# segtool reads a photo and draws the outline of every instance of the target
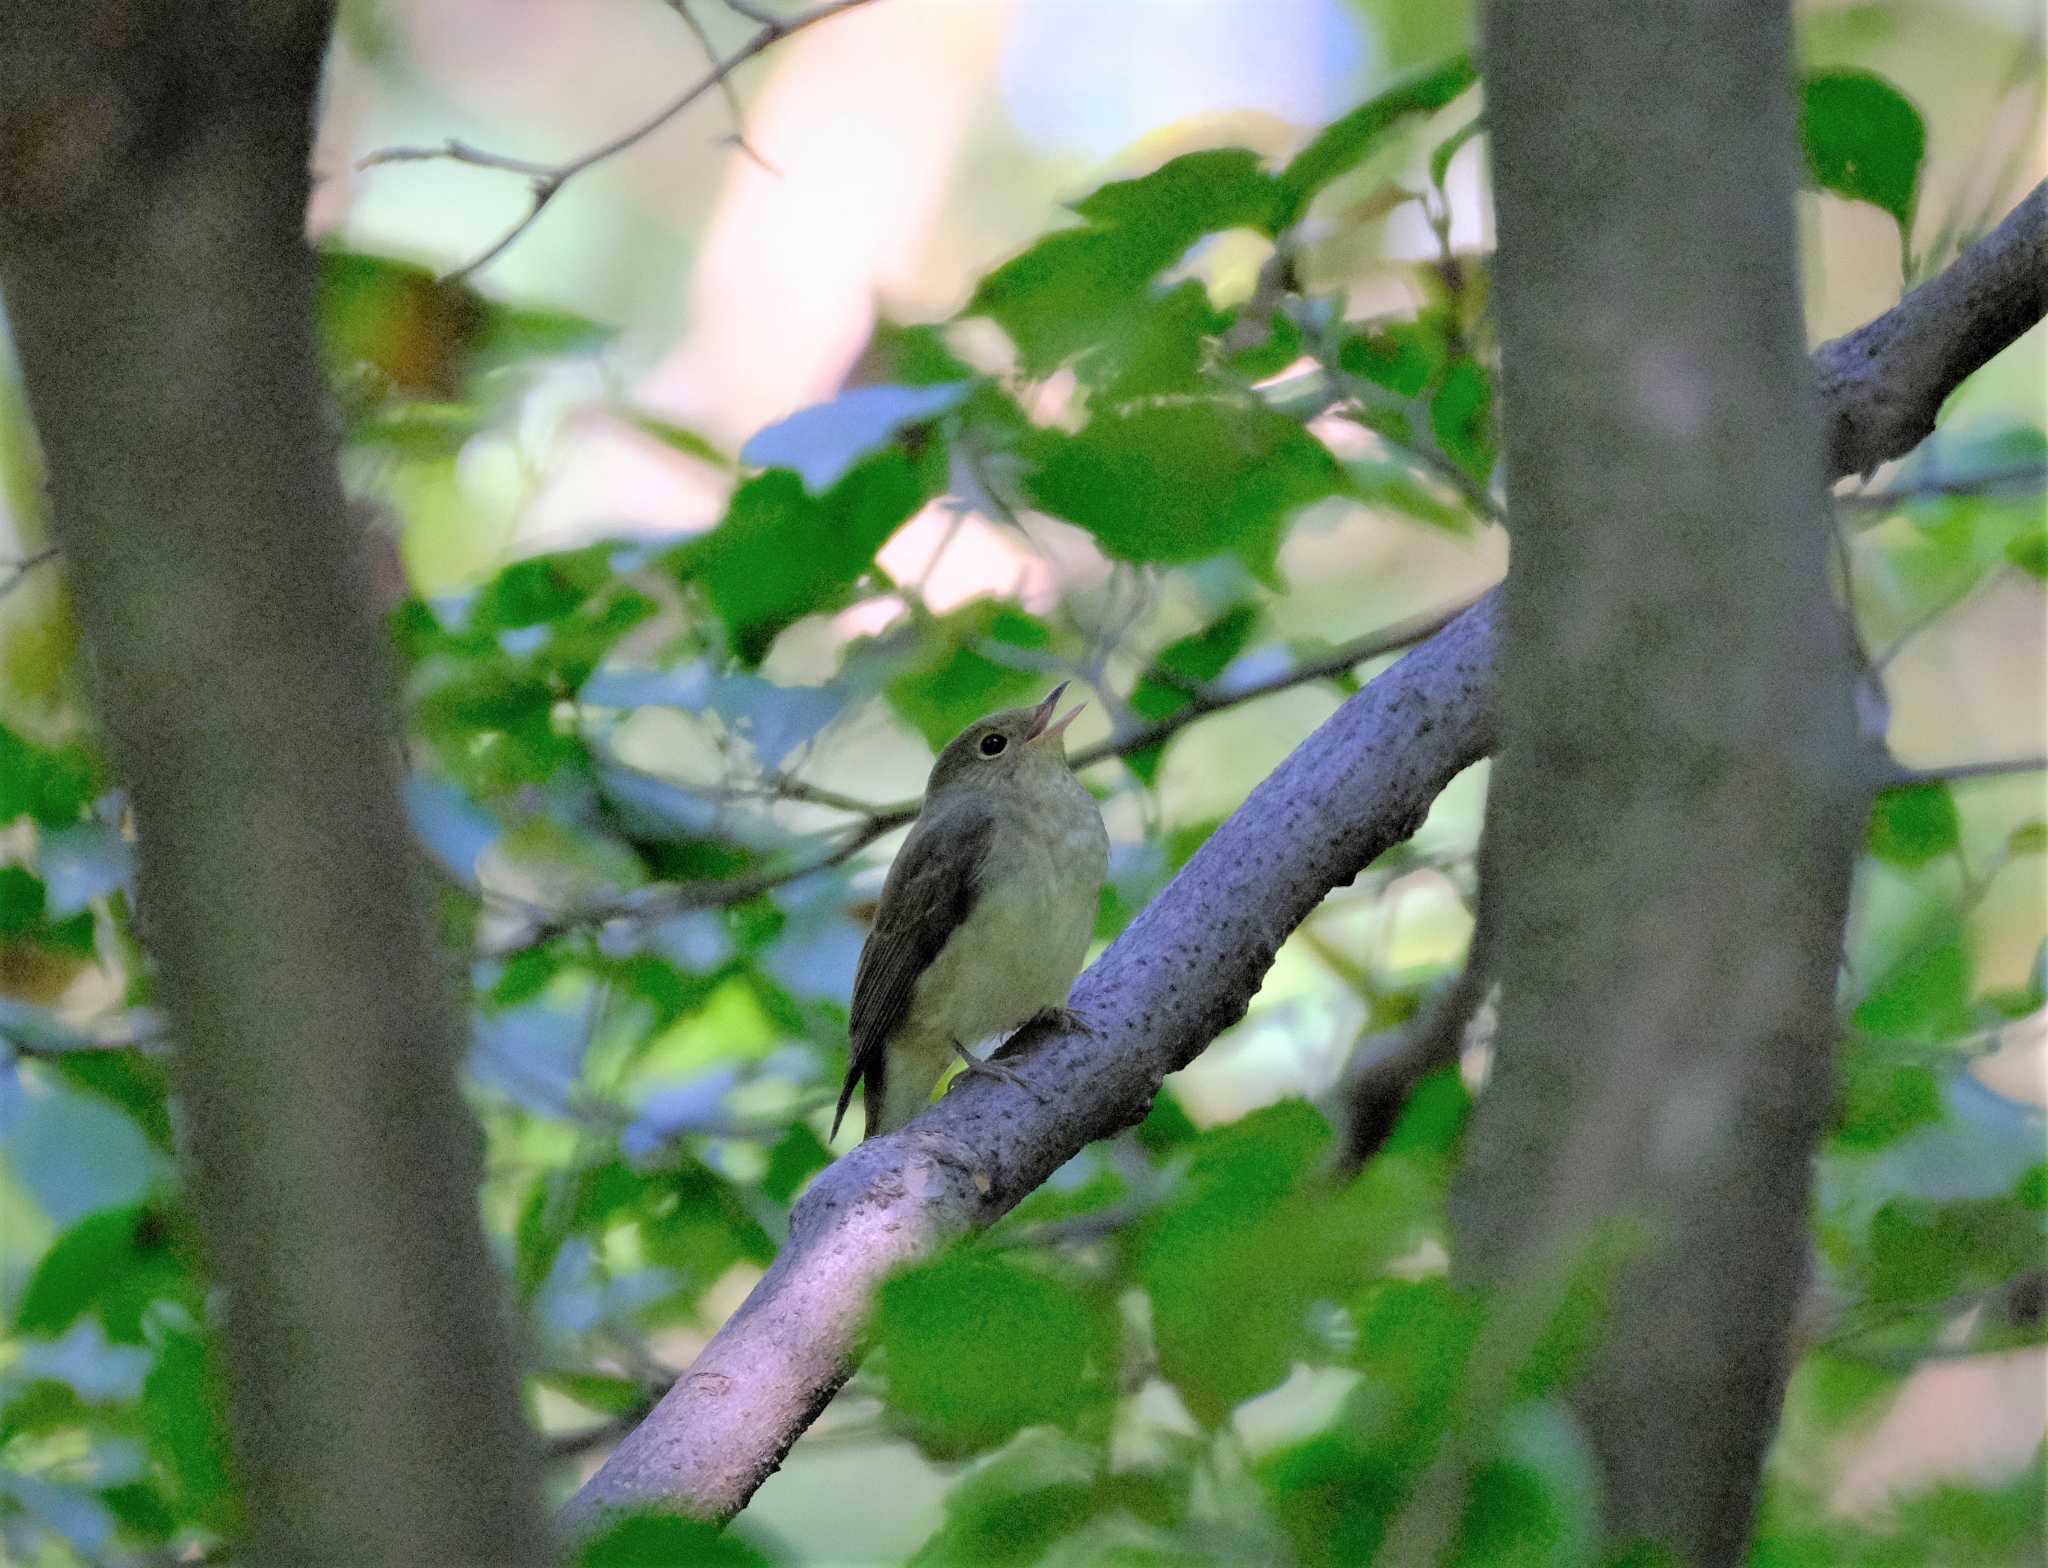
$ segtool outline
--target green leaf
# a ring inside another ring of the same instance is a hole
[[[1128,561],[1183,564],[1233,552],[1263,581],[1273,584],[1282,536],[1296,512],[1318,500],[1351,493],[1350,481],[1327,448],[1290,419],[1263,410],[1213,402],[1146,407],[1126,414],[1099,414],[1073,437],[1047,432],[1040,464],[1027,482],[1035,504],[1090,531],[1108,555]]]
[[[1235,1405],[1282,1382],[1296,1360],[1313,1349],[1309,1307],[1319,1297],[1344,1294],[1340,1276],[1364,1268],[1369,1260],[1339,1244],[1341,1209],[1306,1190],[1333,1140],[1328,1124],[1311,1107],[1294,1100],[1265,1109],[1203,1136],[1195,1143],[1183,1193],[1144,1228],[1138,1276],[1152,1306],[1153,1333],[1162,1375],[1173,1384],[1194,1416],[1213,1429]]]
[[[1810,75],[1803,84],[1800,131],[1810,177],[1818,186],[1846,197],[1874,204],[1894,217],[1904,239],[1910,235],[1919,174],[1926,147],[1926,127],[1920,113],[1894,86],[1872,73],[1834,69]]]
[[[1176,255],[1203,235],[1242,227],[1269,233],[1279,194],[1256,154],[1242,147],[1194,152],[1177,157],[1145,176],[1106,184],[1075,205],[1074,210],[1097,227],[1139,228],[1159,233],[1177,244]]]
[[[465,402],[414,401],[375,406],[348,422],[344,437],[351,446],[375,448],[411,461],[445,461],[454,459],[484,427],[483,411]]]
[[[768,1167],[761,1180],[762,1193],[777,1204],[789,1204],[809,1178],[832,1162],[833,1153],[807,1121],[796,1121],[770,1151]]]
[[[1472,515],[1460,504],[1444,499],[1410,468],[1388,460],[1356,459],[1345,464],[1356,494],[1363,503],[1385,508],[1431,526],[1461,536],[1470,536],[1474,530]]]
[[[962,315],[991,317],[1014,342],[1026,374],[1043,377],[1070,355],[1103,340],[1114,320],[1138,302],[1149,283],[1174,263],[1203,235],[1242,226],[1272,233],[1279,196],[1251,151],[1228,149],[1187,154],[1142,177],[1103,186],[1076,206],[1087,226],[1051,234],[982,279]]]
[[[1349,332],[1340,342],[1337,356],[1339,369],[1347,375],[1366,380],[1402,398],[1418,398],[1442,375],[1449,359],[1450,345],[1442,323],[1432,315],[1409,321],[1393,321]]]
[[[672,1514],[646,1512],[610,1518],[601,1532],[585,1542],[576,1560],[580,1568],[770,1568],[772,1559],[719,1525]]]
[[[1095,1450],[1054,1432],[1032,1432],[961,1480],[945,1497],[945,1522],[911,1559],[912,1568],[1036,1568],[1054,1542],[1083,1525],[1096,1512],[1101,1462]]]
[[[91,753],[79,746],[45,747],[33,743],[4,725],[0,725],[0,826],[26,815],[46,827],[63,827],[78,821],[100,790],[101,767]]]
[[[480,296],[461,284],[441,281],[426,267],[392,258],[325,246],[318,255],[315,318],[329,377],[347,386],[366,373],[374,377],[373,393],[443,401],[457,400],[463,392],[469,354],[486,324],[487,308]]]
[[[1318,192],[1366,158],[1389,130],[1411,115],[1434,112],[1452,102],[1478,79],[1470,57],[1461,54],[1425,74],[1393,88],[1358,107],[1324,129],[1278,176],[1281,202],[1275,222],[1280,229],[1294,224]]]
[[[1161,646],[1131,691],[1130,706],[1137,715],[1150,720],[1165,718],[1185,708],[1192,700],[1180,683],[1205,684],[1215,679],[1244,649],[1260,618],[1259,607],[1248,601],[1230,607],[1199,630]]]
[[[213,1530],[232,1529],[237,1499],[227,1466],[228,1430],[222,1377],[212,1342],[204,1335],[181,1329],[164,1331],[142,1398],[143,1423],[152,1450],[170,1478],[180,1515]]]
[[[478,632],[496,632],[556,622],[579,610],[597,591],[614,581],[611,560],[617,546],[605,541],[585,547],[524,558],[506,567],[478,593],[471,610],[470,623]]]
[[[1864,1291],[1876,1303],[1936,1303],[1968,1291],[1988,1289],[2004,1284],[2038,1263],[2044,1240],[2040,1215],[2009,1196],[1938,1203],[1906,1198],[1894,1198],[1879,1209],[1871,1224],[1869,1266]]]
[[[134,1049],[71,1049],[48,1060],[47,1066],[59,1076],[115,1105],[137,1123],[160,1150],[174,1154],[175,1146],[169,1108],[170,1089],[169,1074],[163,1062]]]
[[[1494,395],[1492,374],[1476,361],[1462,357],[1451,363],[1433,398],[1430,411],[1432,428],[1442,452],[1483,487],[1490,481],[1499,441],[1494,421]]]
[[[173,1220],[162,1210],[148,1205],[102,1210],[81,1220],[59,1236],[38,1263],[16,1311],[16,1329],[22,1333],[56,1337],[88,1311],[98,1316],[110,1339],[122,1344],[142,1344],[144,1312],[154,1300],[177,1300],[196,1306],[197,1284],[172,1242]]]
[[[1190,279],[1165,292],[1146,292],[1115,320],[1077,362],[1076,371],[1105,405],[1117,405],[1145,398],[1200,390],[1208,341],[1227,330],[1227,318],[1211,306],[1204,285]]]
[[[1087,1405],[1108,1396],[1095,1367],[1106,1347],[1106,1325],[1074,1289],[1044,1274],[980,1257],[954,1253],[895,1276],[879,1292],[874,1332],[884,1357],[885,1395],[926,1451],[953,1458],[994,1447],[1029,1425],[1072,1423]]]
[[[1958,937],[1919,954],[1892,970],[1853,1013],[1854,1027],[1867,1034],[1886,1039],[1936,1041],[1962,1033],[1971,1025],[1968,1007],[1973,966],[1967,948]]]
[[[1131,710],[1148,721],[1159,721],[1187,709],[1194,701],[1181,682],[1200,686],[1215,679],[1243,650],[1260,617],[1257,606],[1248,601],[1229,608],[1203,628],[1163,646],[1131,690]],[[1164,751],[1164,742],[1127,753],[1124,761],[1146,785],[1154,784]]]
[[[1458,153],[1468,142],[1485,129],[1484,116],[1476,116],[1455,131],[1433,150],[1429,163],[1430,181],[1439,191],[1443,190],[1450,165]]]
[[[735,652],[746,662],[757,665],[778,633],[806,615],[839,606],[847,591],[871,568],[875,554],[889,537],[941,488],[945,471],[943,443],[926,441],[917,455],[897,445],[856,465],[821,498],[809,494],[799,474],[773,469],[739,486],[722,521],[708,533],[672,551],[667,561],[680,579],[701,584],[725,624]]]
[[[651,1392],[637,1380],[621,1376],[568,1369],[548,1369],[533,1374],[538,1383],[589,1410],[605,1416],[618,1417],[634,1415],[648,1408],[652,1400]]]
[[[1853,1050],[1844,1065],[1837,1124],[1832,1135],[1837,1145],[1859,1151],[1886,1146],[1918,1128],[1940,1122],[1944,1110],[1939,1080],[1930,1068],[1869,1060],[1869,1052]]]
[[[689,428],[645,414],[634,413],[628,416],[628,422],[635,428],[678,453],[717,468],[730,469],[736,466],[734,459],[708,438]]]
[[[1916,867],[1956,850],[1960,844],[1960,821],[1950,786],[1937,782],[1886,790],[1876,798],[1866,835],[1866,848],[1875,858],[1897,866]]]
[[[1555,1400],[1520,1404],[1503,1417],[1496,1454],[1473,1474],[1454,1559],[1464,1568],[1577,1568],[1591,1560],[1599,1529],[1600,1472],[1582,1431],[1565,1404]]]
[[[2048,580],[2048,528],[2040,528],[2025,533],[2009,541],[2006,547],[2006,558],[2014,565],[2038,579]]]
[[[514,305],[487,299],[484,306],[484,318],[473,349],[481,370],[530,360],[590,352],[605,346],[616,335],[613,328],[576,313],[555,307]]]
[[[1042,621],[998,600],[977,600],[921,628],[914,643],[915,661],[885,687],[891,706],[919,731],[936,751],[969,723],[995,710],[1042,697],[1051,679],[1025,661],[1005,662],[1001,650],[1015,649],[1022,653],[1040,653],[1052,647],[1052,632]]]
[[[687,1300],[695,1301],[737,1262],[765,1266],[773,1260],[776,1246],[755,1216],[740,1189],[699,1160],[684,1156],[652,1178],[658,1195],[653,1212],[641,1220],[642,1247],[648,1262],[674,1269],[683,1281]]]

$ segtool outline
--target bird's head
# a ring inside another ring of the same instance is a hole
[[[1036,706],[1001,711],[970,724],[940,752],[928,780],[927,798],[946,790],[1014,787],[1054,770],[1065,771],[1064,731],[1086,704],[1079,704],[1056,719],[1053,713],[1068,684],[1063,682]]]

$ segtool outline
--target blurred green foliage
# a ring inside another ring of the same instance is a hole
[[[845,858],[880,835],[849,780],[805,772],[824,734],[890,718],[932,748],[974,716],[1080,677],[1127,728],[1192,719],[1328,645],[1286,635],[1284,549],[1308,510],[1365,507],[1468,537],[1491,525],[1498,417],[1482,255],[1379,264],[1416,304],[1394,314],[1355,314],[1349,278],[1236,297],[1182,272],[1191,251],[1228,230],[1294,246],[1302,219],[1341,220],[1368,160],[1406,160],[1397,200],[1441,214],[1450,157],[1479,132],[1472,63],[1460,53],[1340,118],[1277,170],[1243,148],[1191,152],[1076,202],[1077,219],[987,273],[961,314],[1001,328],[1007,359],[955,323],[879,328],[864,362],[884,377],[762,433],[734,459],[697,433],[621,406],[617,419],[733,483],[719,519],[687,539],[624,537],[520,558],[456,593],[407,597],[389,612],[407,719],[410,810],[434,865],[444,939],[467,964],[472,1096],[490,1141],[484,1211],[530,1351],[530,1408],[565,1459],[643,1411],[779,1247],[793,1203],[824,1164],[827,1093],[845,1067],[845,1005],[873,881]],[[1421,1085],[1387,1146],[1353,1182],[1333,1183],[1329,1111],[1293,1097],[1208,1126],[1167,1088],[1139,1129],[1084,1153],[995,1230],[892,1280],[874,1311],[874,1354],[852,1391],[876,1442],[907,1442],[957,1476],[918,1564],[1369,1562],[1442,1440],[1490,1304],[1450,1284],[1444,1200],[1471,1101],[1452,1072]],[[180,1130],[131,885],[122,800],[93,745],[0,726],[0,972],[0,1129],[8,1136],[9,1212],[34,1217],[36,1245],[13,1256],[0,1375],[0,1521],[13,1561],[163,1562],[232,1528],[215,1309],[170,1161]],[[2041,1344],[2042,1118],[1967,1071],[2004,1021],[2042,1008],[2041,980],[1994,991],[1979,976],[1969,910],[2000,866],[2048,847],[2041,821],[1986,822],[1965,793],[1936,782],[1887,792],[1872,818],[1839,1077],[1816,1222],[1825,1277],[1850,1304],[1815,1340],[1792,1390],[1792,1427],[1833,1437],[1868,1419],[1925,1357]],[[607,332],[565,313],[513,307],[394,259],[332,249],[321,255],[319,329],[354,477],[380,494],[451,467],[477,438],[506,428],[549,365],[602,351]],[[1856,606],[1880,638],[1951,606],[1998,574],[2044,575],[2037,429],[1942,429],[1845,546],[1885,587]],[[1589,1565],[1597,1561],[1597,1477],[1558,1384],[1597,1339],[1611,1268],[1588,1266],[1538,1333],[1507,1407],[1485,1411],[1458,1540],[1465,1564]],[[1016,525],[1023,508],[1080,529],[1114,585],[1143,582],[1162,613],[1116,621],[1111,590],[1057,604],[996,595],[936,613],[875,559],[903,523],[932,505]],[[1884,1531],[1844,1521],[1780,1476],[1755,1560],[1767,1566],[2016,1561],[2042,1526],[2037,1487],[1948,1488],[1899,1504]],[[1810,76],[1801,119],[1814,183],[1891,213],[1909,243],[1929,133],[1906,98],[1868,72]],[[1092,775],[1123,835],[1099,934],[1111,939],[1215,825],[1162,810],[1163,739]],[[582,1551],[588,1566],[781,1561],[767,1539],[653,1517],[623,1520]],[[1361,959],[1341,972],[1373,1020],[1407,1017],[1440,971],[1376,972]],[[777,656],[851,607],[887,604],[896,622],[834,642],[828,668]],[[119,1005],[89,1026],[61,998],[88,969]],[[2034,468],[2034,489],[1963,483]]]

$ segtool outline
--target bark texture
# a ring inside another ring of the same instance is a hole
[[[225,1348],[247,1528],[237,1562],[507,1564],[545,1560],[547,1539],[500,1294],[476,1218],[479,1136],[457,1092],[458,1027],[435,957],[400,799],[390,685],[367,600],[367,572],[339,487],[311,336],[313,267],[303,236],[310,130],[329,18],[320,4],[179,5],[123,0],[76,8],[0,3],[0,281],[51,483],[56,530],[91,646],[100,712],[140,827],[140,904],[179,1046],[173,1060],[189,1124],[191,1190],[226,1304]]]
[[[1609,1301],[1608,1340],[1575,1397],[1605,1480],[1606,1525],[1616,1546],[1647,1538],[1702,1566],[1741,1561],[1787,1368],[1787,1332],[1802,1283],[1809,1162],[1829,1097],[1834,983],[1851,873],[1875,768],[1856,740],[1850,631],[1827,583],[1831,543],[1820,410],[1804,355],[1795,245],[1796,135],[1786,0],[1638,7],[1615,0],[1493,0],[1487,14],[1513,563],[1506,585],[1500,740],[1489,797],[1502,995],[1494,1077],[1477,1113],[1455,1208],[1463,1273],[1503,1291],[1499,1313],[1554,1294],[1576,1251],[1617,1222],[1642,1245]],[[1603,89],[1559,91],[1599,60]]]

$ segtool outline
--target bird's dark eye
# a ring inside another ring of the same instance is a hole
[[[991,733],[983,737],[979,745],[980,753],[986,757],[995,757],[1003,751],[1008,743],[1006,737],[1000,733]]]

